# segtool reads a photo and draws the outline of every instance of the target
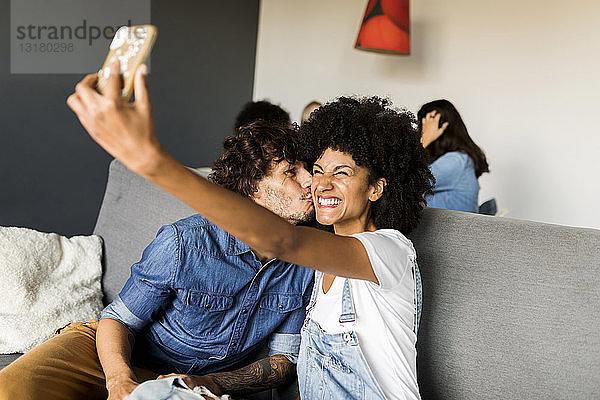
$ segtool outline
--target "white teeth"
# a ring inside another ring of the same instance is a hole
[[[340,199],[330,198],[326,199],[319,197],[318,200],[319,200],[319,204],[325,206],[331,206],[338,205],[342,202],[341,201]]]

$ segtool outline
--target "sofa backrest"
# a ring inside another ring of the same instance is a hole
[[[414,243],[423,280],[424,304],[417,345],[419,384],[423,399],[467,399],[544,398],[569,399],[600,398],[600,247],[600,231],[426,208],[421,224],[410,236]],[[110,166],[107,189],[94,232],[104,238],[105,250],[103,285],[106,302],[113,300],[129,275],[130,266],[140,258],[142,250],[153,238],[159,227],[192,214],[192,210],[178,200],[131,172],[116,160]]]
[[[414,243],[422,276],[424,297],[422,318],[418,338],[418,370],[420,389],[424,399],[581,399],[600,398],[600,231],[428,208],[420,225],[410,236]]]

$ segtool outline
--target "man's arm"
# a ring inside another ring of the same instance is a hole
[[[166,226],[159,230],[155,239],[145,248],[141,259],[131,267],[131,274],[120,293],[102,312],[97,332],[96,342],[99,359],[105,374],[106,384],[109,394],[109,400],[124,400],[139,383],[132,369],[131,357],[135,334],[140,331],[153,320],[153,314],[165,307],[170,303],[172,295],[172,271],[179,266],[171,262],[178,251],[177,241],[172,227]]]
[[[131,352],[134,341],[134,335],[128,328],[116,320],[105,318],[100,320],[97,331],[96,342],[98,355],[105,375],[109,400],[117,400],[126,399],[135,388],[139,384],[131,366]]]
[[[296,378],[296,366],[285,355],[275,354],[234,371],[213,373],[201,376],[173,374],[158,377],[160,378],[171,376],[180,376],[188,386],[192,388],[199,386],[205,386],[216,395],[231,394],[231,395],[252,393],[278,387],[291,382]]]

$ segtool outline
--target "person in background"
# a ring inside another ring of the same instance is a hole
[[[433,195],[426,196],[427,206],[469,212],[478,212],[479,183],[477,178],[490,170],[484,152],[475,143],[469,135],[466,127],[458,111],[449,100],[442,99],[433,101],[423,105],[417,114],[422,143],[428,154],[430,162],[430,169],[436,180]]]
[[[252,102],[247,102],[236,116],[234,128],[237,129],[243,126],[254,122],[260,120],[271,123],[287,126],[291,124],[291,119],[289,113],[279,106],[272,103],[266,100],[262,100],[260,101]]]
[[[304,107],[301,118],[301,124],[305,123],[309,118],[312,112],[323,105],[319,102],[315,100],[313,100]]]

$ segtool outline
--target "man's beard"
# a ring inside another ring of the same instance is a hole
[[[310,209],[312,210],[302,213],[300,212],[296,214],[285,217],[287,221],[295,225],[311,226],[316,221],[314,209]]]
[[[313,206],[309,210],[303,211],[298,211],[294,212],[290,211],[292,199],[283,192],[270,188],[266,190],[266,197],[265,206],[273,212],[292,224],[296,225],[309,223],[315,219],[315,214]]]

